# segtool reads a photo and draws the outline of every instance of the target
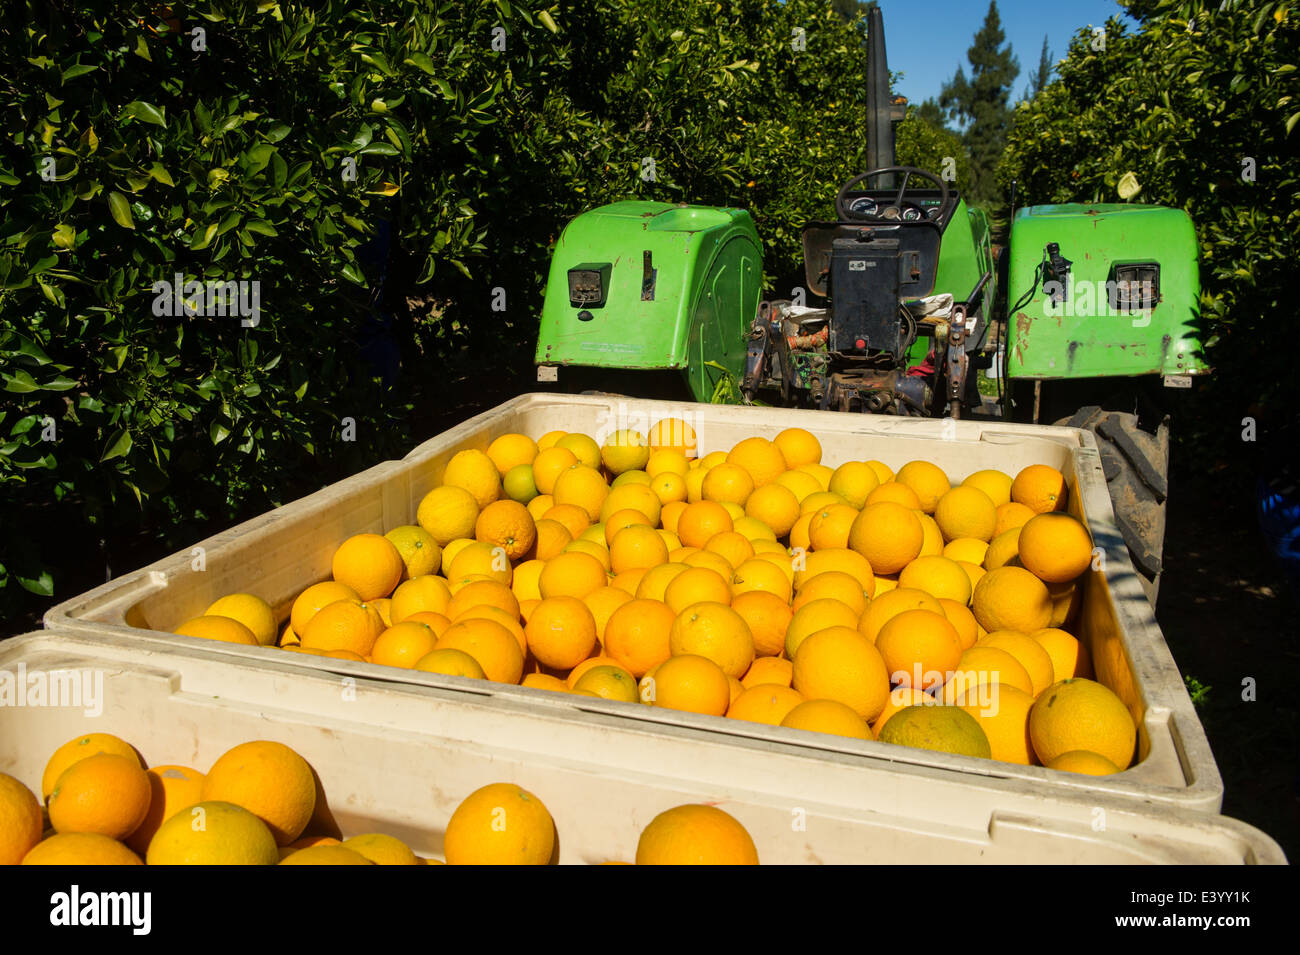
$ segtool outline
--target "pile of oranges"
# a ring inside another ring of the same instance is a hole
[[[1086,647],[1074,636],[1081,604],[1081,577],[1097,559],[1088,529],[1067,511],[1069,488],[1059,469],[1033,464],[1014,474],[981,469],[957,484],[935,463],[914,459],[895,471],[877,459],[824,465],[818,437],[797,427],[698,456],[694,429],[682,419],[664,419],[644,433],[620,429],[600,443],[582,433],[504,434],[483,450],[462,450],[447,462],[441,484],[422,498],[414,524],[347,538],[332,555],[332,577],[300,592],[282,630],[269,604],[253,594],[229,594],[176,633],[555,691],[1095,774],[1121,772],[1133,761],[1137,730],[1128,709],[1110,689],[1093,681]]]
[[[218,758],[205,775],[189,766],[163,765],[146,769],[137,750],[123,739],[108,733],[94,733],[72,739],[52,753],[41,779],[42,801],[17,778],[0,772],[0,865],[294,865],[403,865],[442,864],[441,860],[421,857],[399,839],[383,833],[365,833],[342,839],[314,770],[300,754],[280,742],[257,740],[237,745]],[[491,783],[473,792],[461,802],[446,824],[442,846],[447,864],[547,864],[556,860],[557,835],[551,813],[536,795],[512,783]],[[640,864],[758,864],[757,852],[751,836],[735,818],[712,806],[682,805],[661,812],[641,833],[635,861]]]

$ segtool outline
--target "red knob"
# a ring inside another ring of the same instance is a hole
[[[862,339],[857,339],[855,343],[856,348],[860,350],[865,349],[867,343]]]

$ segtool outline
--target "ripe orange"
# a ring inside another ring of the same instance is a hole
[[[279,857],[276,840],[270,828],[249,809],[228,801],[199,801],[184,807],[165,819],[149,843],[146,858],[150,865],[275,865]]]
[[[754,642],[755,652],[759,657],[776,656],[782,653],[785,647],[786,632],[793,615],[789,604],[779,596],[763,591],[751,591],[737,595],[731,602],[731,608],[744,619],[749,628]]]
[[[565,670],[570,669],[588,657],[597,644],[595,619],[585,603],[580,599],[570,596],[544,598],[533,612],[525,629],[529,649],[537,660],[545,666]]]
[[[1020,566],[1018,553],[1019,545],[1019,536],[1022,528],[1014,527],[995,537],[986,551],[982,566],[985,571],[1007,566]]]
[[[801,504],[804,499],[813,494],[826,490],[816,477],[803,470],[788,470],[777,478],[772,484],[784,488],[792,492],[797,501]]]
[[[576,539],[591,526],[592,520],[584,509],[574,504],[567,504],[563,505],[554,505],[543,515],[543,519],[557,522],[567,529],[572,539]]]
[[[547,561],[534,558],[516,564],[513,571],[510,589],[517,601],[534,600],[541,600],[539,585],[540,575]]]
[[[800,703],[787,713],[780,726],[862,739],[872,739],[871,734],[865,721],[849,706],[834,700],[816,699]]]
[[[706,552],[715,553],[722,557],[733,571],[738,566],[753,557],[755,553],[753,545],[748,538],[736,530],[719,532],[711,537],[704,548]]]
[[[231,618],[218,615],[204,615],[187,621],[174,628],[172,632],[180,635],[254,646],[260,645],[255,634],[243,624]]]
[[[293,603],[290,616],[290,624],[294,632],[300,636],[305,630],[306,624],[314,614],[326,605],[340,599],[360,599],[356,591],[351,588],[332,580],[328,580],[311,585],[301,592]]]
[[[604,652],[638,679],[646,674],[651,668],[667,659],[672,653],[670,638],[676,614],[667,604],[657,600],[638,598],[628,602],[614,611],[606,625]]]
[[[808,526],[809,541],[814,550],[836,549],[848,547],[850,531],[860,511],[846,504],[832,504],[819,509],[813,513]]]
[[[1049,769],[1098,776],[1115,774],[1121,771],[1119,767],[1105,757],[1098,754],[1082,750],[1074,750],[1057,756],[1046,764]]]
[[[380,665],[408,668],[412,668],[417,661],[435,648],[438,637],[429,625],[408,620],[393,626],[382,632],[373,645],[370,656],[373,662]]]
[[[525,506],[513,500],[499,500],[489,504],[480,512],[475,525],[475,540],[488,543],[495,547],[503,547],[509,560],[515,560],[525,555],[534,545],[536,538],[535,522]]]
[[[651,527],[659,524],[662,507],[658,497],[648,484],[626,483],[613,488],[602,503],[599,518],[603,522],[608,522],[618,511],[628,510],[640,512]]]
[[[893,617],[881,627],[874,644],[883,658],[891,681],[900,685],[929,690],[943,686],[962,658],[961,641],[955,629],[943,614],[924,609],[906,610]]]
[[[896,588],[878,596],[871,601],[858,624],[858,631],[874,643],[881,629],[892,617],[909,610],[924,609],[943,615],[943,608],[939,601],[927,592],[911,588]]]
[[[487,679],[486,673],[476,659],[462,650],[451,648],[435,648],[418,659],[413,666],[413,670],[476,679]]]
[[[946,474],[934,464],[926,461],[914,460],[903,465],[897,473],[895,480],[915,492],[920,502],[920,509],[929,514],[933,514],[939,499],[949,490],[951,486]]]
[[[572,691],[576,693],[590,692],[604,699],[638,704],[639,700],[636,678],[623,667],[605,664],[590,668],[573,684]]]
[[[265,600],[252,594],[238,593],[225,596],[212,603],[204,612],[205,616],[215,615],[229,617],[245,625],[254,635],[261,646],[268,646],[276,644],[277,631],[275,615],[272,608]]]
[[[441,547],[430,532],[417,525],[403,525],[387,531],[384,536],[396,547],[404,565],[403,579],[430,573],[436,573],[440,566],[441,558]]]
[[[1052,658],[1045,648],[1026,634],[1014,631],[1005,630],[991,632],[979,638],[977,645],[993,647],[1008,652],[1024,667],[1030,678],[1032,687],[1031,693],[1035,697],[1055,682]]]
[[[801,643],[793,662],[792,687],[807,699],[830,699],[846,704],[867,722],[875,719],[883,709],[889,696],[890,680],[882,653],[852,627],[831,627],[814,633]]]
[[[683,563],[670,561],[648,569],[637,584],[634,597],[662,601],[667,587],[677,576],[691,569],[691,566]]]
[[[651,451],[645,437],[635,430],[625,429],[611,433],[600,448],[601,459],[606,470],[615,475],[642,469],[647,465]]]
[[[551,861],[555,849],[556,835],[553,819],[543,802],[534,794],[514,784],[494,783],[478,789],[461,802],[447,823],[443,844],[447,864],[504,865],[544,865]]]
[[[754,557],[737,565],[731,579],[731,588],[735,597],[754,591],[767,592],[781,599],[783,603],[788,604],[791,596],[791,583],[783,570],[770,561]],[[736,602],[734,597],[731,602]]]
[[[478,606],[493,606],[505,611],[513,618],[519,618],[519,601],[510,588],[495,580],[479,580],[466,583],[458,589],[448,604],[446,614],[453,622],[463,615],[466,610]]]
[[[665,474],[674,474],[685,477],[689,469],[689,461],[683,453],[673,448],[665,448],[652,451],[647,461],[645,468],[646,473],[653,479]]]
[[[734,524],[729,512],[715,501],[698,501],[687,506],[678,518],[677,535],[685,546],[703,548],[714,534],[733,529]]]
[[[572,504],[582,508],[591,521],[596,521],[600,514],[602,506],[609,493],[609,488],[599,471],[582,464],[577,464],[563,471],[555,481],[553,496],[557,505]]]
[[[998,537],[1010,530],[1021,527],[1036,513],[1022,503],[1010,502],[997,506],[994,538]]]
[[[202,786],[202,801],[226,801],[247,809],[266,824],[279,845],[287,845],[302,835],[316,808],[316,784],[312,769],[304,759],[290,747],[274,741],[258,740],[236,745],[218,758],[207,773]]]
[[[673,655],[692,654],[702,656],[715,662],[728,676],[738,678],[744,675],[754,661],[755,653],[753,638],[743,617],[723,603],[703,601],[690,605],[679,612],[671,628],[669,637],[670,651]]]
[[[91,865],[143,865],[141,859],[121,842],[99,834],[91,833],[69,833],[50,836],[33,847],[21,861],[22,865],[86,866]]]
[[[945,545],[941,555],[957,562],[967,562],[977,565],[982,565],[990,545],[985,541],[972,538],[955,538]]]
[[[984,541],[992,540],[996,524],[996,509],[994,503],[985,492],[976,487],[962,485],[948,490],[935,505],[934,517],[945,539],[949,541],[960,538],[972,538]]]
[[[756,489],[745,501],[745,514],[766,524],[778,538],[786,536],[800,516],[800,507],[798,499],[793,491],[780,483],[773,482]]]
[[[480,665],[490,681],[511,684],[518,684],[523,674],[524,656],[514,635],[503,625],[495,621],[479,618],[468,618],[453,623],[439,639],[436,649],[458,649],[468,654]]]
[[[553,495],[555,485],[561,474],[579,463],[577,456],[567,448],[553,447],[539,451],[532,464],[535,484],[541,494]]]
[[[873,504],[869,503],[860,513],[852,524],[848,541],[849,547],[867,558],[874,574],[892,574],[900,571],[920,554],[924,536],[921,523],[913,512],[897,504],[884,502]]]
[[[584,601],[591,613],[595,622],[597,639],[603,647],[605,636],[605,632],[609,619],[618,608],[633,600],[634,596],[621,589],[608,585],[584,597]]]
[[[748,688],[733,701],[726,713],[726,717],[778,726],[793,708],[803,702],[805,698],[797,691],[785,685],[766,683],[760,683]]]
[[[866,502],[867,506],[879,503],[895,503],[909,510],[921,510],[921,502],[919,496],[908,485],[902,484],[894,480],[890,480],[881,484],[869,494]]]
[[[501,475],[490,457],[482,451],[470,449],[461,451],[454,455],[446,465],[442,479],[442,485],[459,487],[467,491],[474,497],[479,508],[482,509],[499,498],[502,492]]]
[[[996,469],[986,469],[973,473],[963,480],[961,486],[977,488],[985,493],[996,507],[1011,501],[1011,489],[1013,480],[1010,475]]]
[[[798,555],[798,559],[787,562],[787,566],[793,569],[793,580],[796,590],[802,587],[808,579],[829,571],[839,571],[854,577],[861,583],[865,593],[870,596],[875,593],[874,573],[869,561],[857,551],[847,548],[826,549]]]
[[[588,537],[584,536],[566,546],[564,553],[583,553],[594,557],[601,565],[608,577],[611,569],[611,556],[607,546]],[[596,525],[590,530],[594,532],[599,525]],[[540,591],[540,573],[539,575],[539,593]],[[633,569],[644,569],[642,568],[629,568]]]
[[[978,690],[957,696],[954,702],[977,720],[989,743],[992,760],[1026,765],[1032,765],[1036,760],[1030,741],[1028,727],[1029,714],[1034,702],[1034,697],[1010,685],[992,683],[982,694]]]
[[[14,777],[0,772],[0,865],[18,865],[41,839],[43,822],[41,806],[32,792],[21,782]]]
[[[1045,628],[1049,623],[1052,612],[1052,602],[1046,586],[1025,568],[1005,566],[990,571],[981,578],[974,590],[972,609],[979,624],[990,633],[997,630],[1015,630],[1026,633]]]
[[[828,484],[828,490],[843,497],[847,504],[858,511],[865,506],[868,498],[879,486],[880,482],[875,470],[863,461],[851,461],[843,464],[832,474]]]
[[[1062,755],[1077,750],[1085,750],[1103,756],[1122,770],[1128,768],[1133,759],[1136,740],[1136,727],[1128,708],[1112,690],[1092,680],[1077,678],[1057,683],[1040,695],[1030,711],[1029,729],[1034,751],[1045,765]]]
[[[741,466],[729,463],[723,463],[709,470],[704,477],[701,487],[701,492],[704,500],[722,503],[729,502],[743,506],[755,488],[755,482],[751,474]]]
[[[909,706],[918,705],[934,705],[937,701],[929,694],[919,689],[900,686],[891,690],[886,705],[882,711],[871,724],[872,735],[879,739],[880,731],[892,716],[899,711]]]
[[[539,451],[537,443],[525,435],[517,433],[507,433],[496,438],[489,444],[486,453],[497,469],[498,473],[503,477],[513,468],[520,465],[531,465]]]
[[[1037,464],[1028,466],[1019,472],[1011,487],[1011,501],[1025,505],[1035,513],[1041,513],[1064,510],[1068,499],[1068,491],[1063,474],[1058,470],[1049,466]]]
[[[755,436],[743,440],[736,444],[727,455],[726,463],[743,468],[751,478],[754,488],[762,487],[770,483],[788,468],[786,460],[779,446],[765,438]]]
[[[401,581],[405,573],[405,565],[397,548],[391,541],[379,534],[363,533],[350,537],[335,551],[332,561],[332,574],[335,580],[354,589],[362,601],[388,596]]]
[[[62,745],[51,755],[42,774],[41,789],[42,800],[48,800],[58,779],[62,773],[75,763],[90,756],[105,753],[119,755],[135,760],[137,764],[142,766],[138,755],[132,746],[117,736],[105,733],[92,733],[76,737]]]
[[[687,565],[687,569],[673,578],[667,585],[664,591],[664,602],[676,613],[680,613],[687,607],[700,602],[707,601],[729,605],[732,599],[732,592],[726,577],[713,568]]]
[[[363,657],[371,654],[375,642],[384,629],[382,618],[372,605],[356,600],[338,600],[323,608],[312,617],[301,637],[301,644],[303,648],[325,651],[349,650]]]
[[[780,657],[772,656],[761,656],[756,658],[754,662],[741,680],[742,685],[746,688],[751,688],[758,685],[769,684],[788,687],[792,685],[793,675],[793,665],[791,661]]]
[[[793,603],[793,610],[796,612],[813,600],[829,597],[838,600],[853,609],[859,616],[865,611],[869,597],[858,578],[842,571],[827,571],[806,579],[798,591]]]
[[[803,640],[820,630],[836,626],[856,627],[860,616],[852,607],[834,598],[818,598],[807,603],[793,614],[786,630],[784,647],[786,656],[792,660],[796,659],[798,649]]]
[[[978,625],[972,613],[966,604],[947,598],[939,598],[939,602],[942,607],[945,616],[957,632],[962,646],[963,651],[975,645],[978,635]]]
[[[803,465],[820,463],[823,451],[820,442],[813,434],[802,428],[786,428],[774,438],[774,443],[782,454],[786,469],[793,469]]]
[[[1092,540],[1087,530],[1079,520],[1066,513],[1041,513],[1028,520],[1020,530],[1018,545],[1020,563],[1046,583],[1057,584],[1070,582],[1086,571],[1092,561]]]
[[[668,554],[667,546],[656,530],[645,525],[632,525],[619,530],[614,536],[609,549],[611,568],[616,575],[627,570],[648,569],[667,562]]]
[[[716,807],[703,805],[683,805],[658,814],[641,833],[636,852],[636,865],[759,865],[759,857],[752,838],[744,827],[732,816]]]
[[[494,578],[509,586],[512,578],[512,567],[504,547],[481,541],[472,541],[455,551],[447,570],[447,579],[453,591],[458,583],[463,582],[468,578],[480,576]]]
[[[1011,654],[994,647],[977,645],[963,652],[960,662],[945,685],[933,695],[947,704],[954,704],[959,696],[972,693],[981,685],[999,684],[1012,686],[1032,696],[1033,692],[1032,682],[1026,670]]]
[[[357,853],[376,865],[418,865],[414,851],[403,842],[389,835],[377,833],[368,833],[348,838],[342,842],[342,847]]]
[[[957,562],[942,556],[919,556],[901,570],[898,580],[900,587],[917,589],[929,593],[938,599],[950,599],[965,605],[970,602],[972,591],[969,577]]]
[[[423,497],[417,509],[416,523],[429,533],[440,546],[444,547],[453,540],[471,536],[480,508],[475,496],[463,488],[445,485],[434,489]]]
[[[525,687],[548,690],[554,692],[567,692],[568,688],[565,681],[545,673],[531,673],[524,676],[521,685]]]
[[[126,840],[128,847],[141,856],[147,853],[151,840],[164,822],[179,811],[200,802],[204,775],[193,768],[175,765],[163,765],[148,769],[147,774],[151,790],[149,808],[144,820]]]
[[[453,596],[446,579],[433,575],[423,575],[411,579],[400,584],[393,595],[389,610],[391,623],[396,624],[402,622],[417,613],[429,612],[446,616]],[[305,632],[305,628],[295,626],[295,631],[301,635]]]
[[[723,716],[731,703],[731,689],[727,674],[712,660],[692,654],[670,656],[643,679],[643,684],[648,683],[641,698],[655,706],[716,716]]]
[[[1029,636],[1041,645],[1048,652],[1053,664],[1053,683],[1076,677],[1092,677],[1091,661],[1086,646],[1079,640],[1064,630],[1052,628],[1033,631]]]
[[[543,598],[566,596],[581,598],[609,584],[609,578],[602,564],[590,554],[578,552],[567,552],[547,561],[538,580],[539,590]]]

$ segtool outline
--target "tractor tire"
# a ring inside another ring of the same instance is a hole
[[[1169,418],[1162,419],[1154,434],[1140,428],[1136,414],[1107,411],[1094,405],[1081,408],[1068,418],[1061,419],[1055,424],[1090,430],[1095,437],[1112,502],[1116,523],[1124,539],[1145,592],[1153,608],[1156,604],[1162,567],[1163,542],[1165,533],[1169,461]]]

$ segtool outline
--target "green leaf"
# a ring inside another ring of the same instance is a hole
[[[175,182],[165,168],[159,162],[155,162],[150,165],[149,175],[158,182],[168,186],[175,187]]]
[[[116,191],[110,191],[107,197],[111,215],[118,225],[127,229],[134,229],[135,226],[128,199],[121,193]]]
[[[66,83],[70,80],[89,73],[95,71],[98,67],[94,65],[81,64],[77,64],[63,71],[61,75],[61,83]]]
[[[124,106],[124,112],[129,116],[138,120],[165,128],[166,123],[163,111],[149,103],[141,101],[133,101]]]
[[[56,225],[52,235],[52,241],[55,246],[61,249],[67,250],[72,248],[75,243],[76,232],[75,228],[65,223],[61,223]]]
[[[209,434],[213,445],[219,444],[229,436],[230,432],[226,426],[220,422],[213,421],[209,429]]]
[[[403,61],[405,65],[413,65],[430,75],[436,73],[436,68],[432,60],[425,54],[421,52],[414,52]]]
[[[17,369],[12,376],[4,376],[6,380],[4,391],[14,393],[28,393],[38,390],[39,386],[31,374],[22,369]]]
[[[558,34],[559,29],[552,17],[547,11],[543,10],[538,13],[538,18],[546,29],[554,34]]]
[[[1287,119],[1285,126],[1286,134],[1289,136],[1293,129],[1300,120],[1300,112],[1296,112]]]
[[[365,281],[364,277],[355,264],[349,263],[342,268],[340,273],[344,278],[353,283],[360,286],[365,286]]]
[[[265,220],[251,220],[244,225],[248,231],[272,237],[278,236],[278,233],[272,224]]]
[[[218,233],[218,223],[210,223],[202,229],[196,231],[189,246],[191,251],[201,250],[207,248]]]
[[[386,142],[373,142],[357,151],[359,155],[372,155],[395,156],[400,154],[398,149],[392,145]]]
[[[100,463],[128,454],[132,446],[132,438],[129,432],[120,429],[110,436],[100,459]]]
[[[26,577],[14,572],[14,577],[24,589],[38,596],[49,597],[54,594],[52,574],[48,571],[43,571],[35,578]]]
[[[292,127],[282,123],[275,126],[265,134],[267,141],[271,143],[277,143],[284,139],[291,131]]]

